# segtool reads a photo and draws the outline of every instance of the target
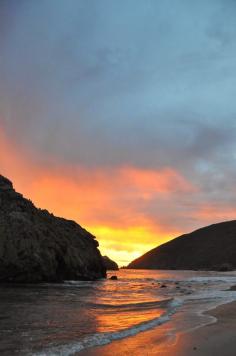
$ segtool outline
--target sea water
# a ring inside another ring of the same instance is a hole
[[[22,285],[1,286],[0,291],[0,355],[72,355],[93,347],[107,344],[119,339],[126,338],[151,329],[159,328],[166,323],[174,323],[173,332],[189,330],[214,321],[214,318],[203,314],[203,312],[225,303],[236,300],[236,291],[228,290],[232,285],[236,285],[236,272],[167,271],[149,270],[133,270],[121,269],[120,271],[108,273],[108,279],[94,282],[78,281],[66,281],[62,284]],[[117,275],[118,280],[110,280],[109,277],[113,274]]]

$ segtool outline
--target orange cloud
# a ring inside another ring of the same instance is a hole
[[[196,188],[194,187],[176,171],[169,168],[157,171],[148,169],[144,170],[132,167],[128,167],[122,170],[122,174],[124,178],[129,184],[131,186],[142,194],[144,198],[149,198],[158,193],[171,194],[174,192],[179,191],[187,192],[188,191],[195,191]]]
[[[209,203],[205,205],[200,207],[200,208],[196,213],[200,220],[207,222],[205,223],[213,223],[219,221],[230,220],[234,220],[236,215],[236,208],[235,208],[231,206],[219,205],[214,205]]]
[[[30,153],[23,148],[17,147],[0,132],[0,159],[1,173],[13,180],[17,190],[22,192],[27,197],[33,200],[37,206],[48,209],[57,215],[66,217],[77,221],[97,236],[102,252],[108,254],[123,264],[169,238],[168,233],[150,221],[149,217],[139,210],[139,205],[142,200],[146,200],[157,194],[169,194],[171,190],[179,189],[186,190],[191,189],[190,185],[177,173],[170,169],[159,171],[142,170],[132,167],[122,167],[114,169],[88,169],[81,167],[66,167],[56,166],[50,167],[35,163]],[[174,231],[171,226],[170,231]]]
[[[100,246],[101,252],[113,258],[122,265],[127,263],[152,248],[167,241],[171,238],[178,235],[182,232],[177,222],[172,220],[172,216],[177,212],[179,198],[186,194],[194,194],[198,191],[194,186],[176,171],[170,168],[159,170],[142,169],[130,166],[103,169],[97,168],[76,167],[67,165],[63,166],[55,163],[51,164],[36,161],[32,154],[23,147],[15,146],[0,130],[0,173],[13,180],[16,189],[32,200],[39,207],[48,209],[56,215],[75,220],[97,236]],[[200,207],[195,211],[185,212],[187,216],[204,222],[213,217],[219,218],[220,211],[210,206]],[[227,216],[231,216],[232,209],[225,209]],[[153,216],[152,211],[156,208],[157,212]],[[177,203],[173,200],[176,195]],[[166,216],[170,217],[164,221]]]

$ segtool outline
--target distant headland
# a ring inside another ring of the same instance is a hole
[[[201,228],[191,233],[185,234],[155,248],[130,263],[127,268],[140,269],[162,269],[195,270],[213,270],[224,271],[236,269],[236,220],[233,220],[215,224]]]

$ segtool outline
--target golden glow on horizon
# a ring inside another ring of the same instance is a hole
[[[142,254],[182,233],[174,223],[170,225],[161,220],[157,221],[142,209],[153,197],[172,198],[172,194],[184,192],[196,192],[196,188],[177,172],[170,168],[159,170],[140,169],[135,167],[120,167],[113,169],[87,169],[83,167],[57,166],[52,156],[51,160],[54,165],[49,162],[42,164],[37,163],[23,147],[17,147],[4,136],[0,130],[0,173],[12,180],[17,191],[21,192],[39,207],[47,209],[56,215],[75,220],[89,231],[95,235],[99,241],[102,254],[107,255],[121,265],[125,265]],[[193,217],[197,217],[207,224],[208,220],[214,223],[214,218],[223,219],[223,213],[210,205],[195,211]],[[228,217],[235,216],[234,212],[228,208],[224,210]]]
[[[95,227],[91,226],[90,231],[98,238],[100,245],[103,254],[108,256],[116,261],[118,261],[120,266],[127,265],[130,261],[135,259],[139,257],[144,253],[153,248],[157,246],[158,243],[164,243],[170,239],[170,235],[160,234],[154,231],[147,227],[135,226],[122,229],[123,228],[114,228],[105,226],[101,226]]]
[[[126,264],[161,243],[170,239],[171,235],[154,225],[143,215],[138,212],[132,204],[133,199],[146,198],[155,193],[168,194],[171,181],[178,181],[179,185],[184,185],[184,181],[173,171],[169,169],[160,172],[139,170],[132,167],[122,167],[113,171],[107,171],[96,170],[91,172],[84,169],[78,168],[76,174],[70,173],[70,167],[56,167],[52,168],[39,166],[35,164],[29,154],[9,143],[1,132],[0,134],[0,152],[8,152],[0,156],[1,172],[14,181],[16,189],[32,200],[38,207],[45,208],[57,215],[75,220],[96,236],[99,242],[102,254],[107,255],[122,265]],[[187,184],[185,189],[190,189]]]

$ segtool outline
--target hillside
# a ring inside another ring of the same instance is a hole
[[[141,269],[174,269],[187,270],[191,269],[204,270],[219,270],[236,269],[236,220],[233,220],[204,227],[193,232],[185,234],[170,241],[153,249],[131,262],[128,266],[128,268]]]
[[[6,178],[0,175],[0,282],[21,282],[25,283],[44,282],[54,282],[72,279],[77,280],[92,280],[106,276],[106,270],[103,263],[102,257],[98,249],[98,243],[92,235],[79,225],[73,221],[68,220],[56,217],[45,210],[37,209],[30,200],[25,199],[21,194],[15,191],[11,182]]]

